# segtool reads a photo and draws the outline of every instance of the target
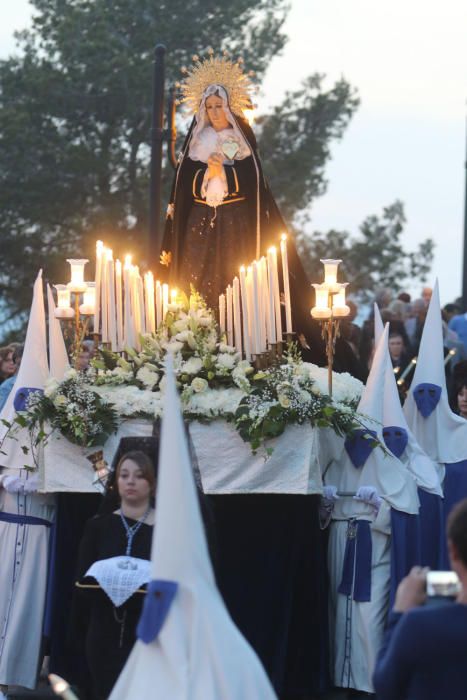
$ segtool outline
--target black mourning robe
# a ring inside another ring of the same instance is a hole
[[[252,155],[224,166],[229,193],[216,209],[207,206],[201,195],[201,187],[208,164],[190,159],[189,151],[195,120],[193,120],[183,146],[173,184],[161,251],[171,252],[172,258],[168,273],[162,265],[158,272],[160,278],[168,277],[170,284],[189,292],[191,284],[205,298],[209,307],[217,309],[219,296],[238,273],[240,265],[247,265],[256,258],[266,253],[268,247],[279,244],[280,236],[287,228],[263,173],[255,136],[249,124],[241,117],[233,115],[251,150]],[[288,238],[288,256],[290,287],[292,304],[292,320],[294,331],[305,336],[308,347],[302,350],[304,360],[324,367],[327,363],[320,325],[311,318],[310,311],[314,299],[310,281],[301,262],[292,236]],[[359,378],[364,378],[364,372],[346,340],[337,339],[334,367],[337,371],[347,371]]]

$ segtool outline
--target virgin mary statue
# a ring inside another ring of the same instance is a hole
[[[161,264],[168,266],[170,283],[188,291],[191,285],[203,296],[210,307],[217,308],[219,297],[237,274],[241,265],[246,265],[266,254],[268,247],[278,244],[281,235],[287,228],[264,176],[255,136],[245,117],[245,112],[252,107],[252,85],[240,62],[234,62],[225,55],[217,57],[211,55],[203,62],[196,57],[181,86],[186,104],[194,115],[180,155],[170,197],[161,255]],[[302,339],[305,359],[325,365],[326,359],[319,329],[310,319],[312,299],[310,283],[299,258],[293,239],[289,236],[288,251],[293,328]],[[341,346],[338,342],[336,361],[338,366]],[[345,361],[339,369],[351,369]]]
[[[193,285],[205,298],[209,306],[216,308],[219,296],[238,273],[239,268],[266,253],[267,247],[278,243],[280,235],[286,228],[263,173],[255,136],[244,115],[244,111],[251,108],[251,82],[239,63],[235,63],[225,56],[218,58],[212,56],[204,61],[197,61],[182,86],[186,102],[193,112],[194,116],[181,152],[169,202],[163,245],[162,262],[169,263],[171,280],[187,290]]]

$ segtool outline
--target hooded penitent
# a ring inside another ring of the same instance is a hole
[[[445,555],[442,494],[441,483],[444,476],[444,468],[432,459],[423,451],[409,427],[402,409],[393,370],[388,357],[386,368],[383,397],[383,438],[386,446],[408,469],[416,481],[420,503],[420,564],[436,569],[440,567]],[[375,304],[375,338],[377,343],[383,331],[383,326],[378,307]],[[390,352],[386,345],[386,353]]]
[[[418,545],[417,513],[419,504],[415,482],[403,464],[390,453],[385,453],[375,441],[383,442],[383,391],[388,360],[387,347],[388,328],[378,343],[368,381],[359,405],[359,412],[365,414],[364,427],[345,443],[345,449],[331,464],[324,474],[325,485],[335,486],[339,495],[333,507],[329,544],[329,559],[331,599],[331,636],[333,657],[333,680],[336,685],[372,693],[371,675],[375,660],[375,654],[381,642],[389,600],[390,578],[397,578],[402,563],[412,561]],[[393,526],[392,512],[399,514],[404,526],[395,530],[390,537]],[[397,565],[392,572],[391,538],[397,545]],[[373,493],[373,498],[353,497],[365,491]],[[405,537],[410,530],[410,538]]]
[[[166,698],[173,700],[267,700],[276,696],[255,654],[233,623],[217,590],[207,548],[173,374],[169,367],[162,427],[155,523],[152,551],[151,580],[137,632],[139,638],[110,696],[110,700],[132,700]]]
[[[446,518],[455,503],[467,496],[467,421],[453,413],[449,405],[445,374],[441,311],[439,299],[438,283],[436,280],[424,327],[413,381],[404,406],[404,411],[408,424],[426,453],[434,460],[444,464],[446,472],[443,486],[444,494],[444,514]],[[444,561],[444,567],[449,568],[447,554]]]
[[[408,423],[420,444],[430,457],[439,462],[446,463],[458,462],[467,459],[467,421],[453,413],[449,405],[446,383],[443,346],[442,323],[438,284],[436,280],[427,314],[421,341],[414,375],[410,390],[404,405],[404,413]]]
[[[27,398],[32,391],[42,391],[49,374],[47,355],[45,314],[43,295],[42,270],[40,270],[34,284],[33,297],[21,364],[12,390],[0,414],[1,419],[11,424],[17,415],[17,411],[25,409]],[[33,469],[37,466],[31,452],[31,441],[27,429],[11,430],[2,422],[0,426],[0,466],[11,468],[20,469],[25,467]],[[23,446],[29,449],[28,455],[23,452]]]

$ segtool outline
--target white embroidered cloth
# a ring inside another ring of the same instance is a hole
[[[116,607],[120,606],[130,598],[133,593],[150,580],[150,561],[139,558],[128,556],[118,556],[107,559],[97,561],[93,563],[86,573],[86,576],[91,576],[95,578]]]

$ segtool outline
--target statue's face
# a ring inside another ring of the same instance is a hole
[[[216,95],[211,95],[206,100],[206,109],[209,120],[214,129],[218,131],[228,128],[229,124],[225,112],[222,99]]]

